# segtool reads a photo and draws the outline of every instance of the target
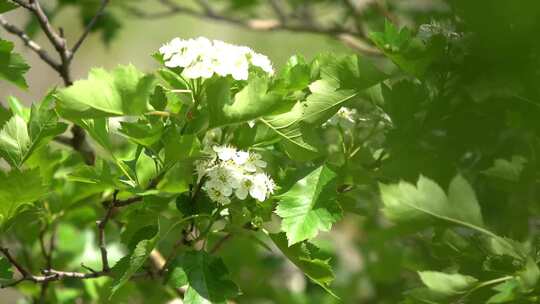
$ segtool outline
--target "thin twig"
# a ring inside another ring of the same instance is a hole
[[[118,190],[114,190],[112,202],[108,207],[104,218],[96,222],[98,229],[98,245],[100,249],[101,254],[102,266],[102,272],[109,272],[110,268],[108,261],[108,255],[105,242],[105,229],[108,222],[112,215],[113,211],[116,206]]]
[[[45,235],[46,229],[42,229],[40,232],[39,237],[39,242],[41,251],[43,256],[44,256],[46,263],[47,270],[48,269],[50,269],[49,260],[50,260],[46,249],[45,242]]]
[[[41,286],[39,301],[40,304],[44,304],[46,303],[47,293],[49,285],[49,282],[44,282]]]
[[[21,6],[27,9],[31,9],[29,3],[25,2],[27,1],[19,0],[12,0],[12,1]]]
[[[96,278],[102,276],[107,275],[110,273],[103,271],[86,273],[61,271],[50,269],[52,270],[44,270],[42,271],[45,276],[43,280],[43,282],[57,281],[66,278],[83,279]]]
[[[97,221],[98,231],[98,243],[101,253],[102,262],[103,266],[101,271],[97,271],[81,263],[81,267],[91,272],[89,273],[63,271],[55,270],[50,268],[42,270],[43,276],[32,275],[28,270],[18,263],[16,259],[12,256],[7,248],[0,247],[0,251],[6,258],[18,271],[21,274],[22,278],[9,283],[3,284],[0,288],[12,287],[24,281],[30,281],[36,283],[42,284],[40,301],[44,301],[46,294],[47,286],[49,282],[58,281],[68,278],[75,279],[91,279],[110,275],[111,271],[108,260],[107,250],[105,244],[105,229],[107,224],[112,217],[114,209],[120,207],[116,205],[118,191],[113,192],[113,198],[112,202],[108,207],[106,213],[102,219]],[[49,249],[49,253],[44,252],[47,258],[49,258],[54,249],[55,239],[51,238]],[[46,248],[44,240],[40,242],[43,250]],[[141,201],[140,197],[137,201]]]
[[[71,50],[70,56],[70,60],[72,59],[74,55],[80,47],[95,25],[98,20],[104,13],[106,7],[109,2],[109,0],[101,0],[101,4],[96,13],[91,20],[87,25],[83,33],[74,45]]]
[[[272,8],[274,12],[277,16],[282,24],[286,24],[288,20],[288,17],[284,7],[283,8],[283,3],[279,0],[270,0],[269,3]]]
[[[233,234],[229,233],[228,233],[216,242],[216,243],[209,252],[212,254],[213,254],[220,250],[225,243],[233,237]]]
[[[70,66],[74,51],[72,51],[67,47],[67,43],[64,37],[61,29],[57,32],[53,27],[38,0],[30,0],[26,2],[22,0],[15,0],[14,2],[30,11],[35,17],[46,36],[57,52],[60,58],[60,63],[55,60],[37,44],[33,41],[21,30],[5,21],[0,21],[1,25],[9,32],[18,36],[29,47],[44,61],[59,74],[66,86],[70,86],[73,82],[70,73]],[[71,130],[73,135],[70,145],[82,155],[87,164],[93,164],[95,157],[94,153],[87,143],[85,131],[81,127],[74,125]],[[91,30],[99,16],[94,17],[81,37],[75,45],[77,50],[80,46],[88,34],[85,32]],[[105,6],[103,5],[98,12],[101,15]],[[103,0],[105,3],[109,0]]]
[[[19,272],[23,277],[23,278],[28,276],[29,275],[29,271],[26,270],[23,266],[19,264],[16,260],[10,253],[8,248],[6,248],[0,247],[0,251],[6,258]]]
[[[41,6],[38,0],[29,0],[30,7],[28,8],[35,16],[41,27],[51,43],[59,53],[64,52],[65,46],[65,41],[54,29],[47,16]]]
[[[209,0],[196,0],[197,4],[201,7],[202,7],[206,14],[214,16],[215,15],[215,11],[214,10],[208,1]],[[171,3],[171,1],[169,0],[162,0],[162,2],[166,2]],[[173,8],[175,4],[173,2]]]
[[[83,263],[79,264],[81,265],[81,267],[91,272],[92,273],[96,273],[99,272],[94,269],[88,266],[87,266]]]
[[[123,207],[139,202],[143,200],[143,197],[137,196],[122,200],[120,200],[116,201],[115,206],[116,207]]]

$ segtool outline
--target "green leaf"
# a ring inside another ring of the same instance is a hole
[[[321,79],[331,83],[340,90],[351,90],[360,91],[371,87],[387,78],[388,76],[376,67],[366,58],[358,55],[351,55],[338,57],[336,58],[335,54],[327,54],[317,57],[314,64],[319,66]]]
[[[28,127],[31,143],[30,147],[23,159],[23,163],[32,153],[32,152],[45,145],[56,136],[63,133],[67,128],[67,124],[58,122],[58,117],[55,111],[51,107],[53,100],[52,94],[50,94],[38,105],[40,106],[32,105]]]
[[[160,230],[158,222],[158,228],[156,234],[150,238],[139,241],[136,246],[129,256],[124,258],[114,266],[113,273],[117,274],[112,286],[111,292],[109,298],[110,298],[142,267],[149,256],[151,252],[155,247],[157,243],[160,236]]]
[[[32,203],[38,200],[48,193],[47,187],[42,184],[42,180],[38,169],[33,170],[21,171],[13,170],[8,173],[4,173],[0,171],[0,180],[2,181],[0,184],[0,224],[4,223],[14,217],[17,213],[22,205]]]
[[[22,88],[27,88],[28,86],[24,77],[24,74],[29,70],[30,66],[26,64],[23,58],[18,54],[13,52],[14,45],[12,42],[0,39],[0,78],[7,80]],[[0,2],[0,9],[7,9],[7,7]]]
[[[528,258],[524,269],[518,273],[518,278],[523,288],[527,293],[535,289],[540,278],[540,270],[537,264],[532,258]]]
[[[111,169],[106,161],[98,159],[93,166],[82,165],[74,169],[71,174],[68,175],[68,180],[82,183],[91,184],[95,185],[104,190],[109,189],[117,188],[121,189],[123,185],[119,181],[119,177],[111,171]]]
[[[200,145],[199,141],[195,135],[183,135],[173,127],[165,132],[162,140],[164,147],[165,158],[164,162],[166,167],[171,167],[177,162],[195,158],[197,157],[200,151]]]
[[[22,102],[15,97],[13,96],[8,96],[7,99],[8,104],[11,111],[13,115],[17,115],[21,117],[26,121],[28,121],[30,117],[30,114],[31,110],[29,107],[25,107]]]
[[[260,118],[260,121],[266,125],[270,130],[281,138],[280,144],[284,147],[286,153],[293,159],[300,161],[305,161],[310,160],[318,156],[318,149],[313,144],[309,142],[309,137],[304,132],[302,128],[301,121],[303,113],[303,105],[301,102],[297,102],[289,111],[284,113]]]
[[[456,273],[452,274],[445,273],[441,272],[431,271],[420,271],[419,275],[423,283],[431,290],[438,293],[448,296],[450,296],[464,293],[477,285],[478,281],[476,278],[469,276]]]
[[[281,90],[287,93],[291,91],[302,90],[306,88],[309,84],[311,80],[311,68],[309,64],[306,64],[305,59],[301,56],[296,55],[289,58],[289,59],[284,67],[280,70],[274,85],[274,89]]]
[[[416,186],[403,181],[397,184],[389,185],[380,184],[380,191],[384,207],[383,211],[387,217],[396,222],[421,220],[424,219],[436,218],[485,232],[483,228],[483,221],[479,205],[473,189],[464,178],[458,175],[452,181],[449,188],[448,197],[444,192],[435,182],[423,176],[420,177]]]
[[[488,247],[491,252],[496,255],[505,255],[510,256],[516,259],[525,261],[528,255],[528,253],[525,245],[517,241],[508,238],[502,237],[497,238],[492,238],[488,244]]]
[[[0,282],[3,281],[11,280],[13,277],[13,272],[11,263],[4,257],[2,255],[0,258]]]
[[[167,68],[162,68],[157,71],[157,74],[166,82],[173,88],[171,89],[183,90],[188,89],[188,87],[185,81],[176,73]]]
[[[307,123],[320,125],[325,122],[337,112],[343,103],[348,101],[354,98],[358,95],[358,91],[354,90],[337,90],[335,86],[330,82],[326,80],[318,80],[309,85],[311,93],[307,98],[305,102],[304,111],[302,119]]]
[[[318,248],[307,242],[298,243],[288,247],[288,242],[285,233],[280,233],[278,234],[269,234],[269,236],[282,253],[306,275],[311,281],[320,286],[331,295],[337,298],[337,297],[330,289],[330,285],[335,277],[332,269],[329,264],[329,259],[321,256],[318,252]]]
[[[68,128],[66,124],[58,122],[58,118],[54,110],[49,107],[53,100],[50,94],[40,103],[39,107],[35,105],[32,105],[28,125],[20,116],[16,115],[12,117],[0,132],[0,153],[13,167],[20,167],[32,154],[35,151],[46,144],[56,136],[64,132]]]
[[[310,160],[318,156],[318,151],[316,141],[317,136],[313,136],[314,130],[335,114],[344,103],[354,100],[360,94],[361,90],[365,89],[384,79],[385,75],[373,69],[367,67],[352,59],[346,59],[342,65],[337,64],[334,69],[322,70],[321,75],[322,79],[312,82],[309,86],[310,91],[305,99],[297,102],[291,106],[286,102],[273,114],[259,119],[276,134],[283,139],[280,143],[291,158],[300,161]],[[354,76],[365,70],[368,75]],[[336,60],[327,58],[325,62],[331,62]],[[349,77],[355,77],[351,84]]]
[[[505,282],[494,287],[493,290],[497,291],[498,293],[489,298],[486,303],[490,304],[499,303],[514,303],[518,295],[519,291],[519,282],[514,279]]]
[[[193,183],[193,166],[188,162],[182,161],[184,162],[178,162],[170,169],[167,172],[160,181],[157,186],[160,191],[168,193],[183,193],[189,191],[189,185]]]
[[[92,138],[102,147],[108,152],[112,155],[113,151],[112,143],[109,136],[109,131],[108,122],[107,118],[96,118],[94,119],[75,119],[74,122],[78,125],[85,129]]]
[[[286,233],[290,246],[299,242],[316,237],[320,231],[329,231],[334,223],[341,218],[342,214],[341,208],[337,201],[336,182],[335,184],[336,174],[324,165],[315,170],[305,177],[297,182],[290,190],[279,196],[280,200],[277,207],[276,212],[282,219],[281,229]]]
[[[238,287],[228,277],[228,271],[223,261],[219,258],[213,257],[203,251],[189,251],[183,257],[182,266],[187,276],[187,280],[189,284],[184,301],[187,304],[212,303],[224,303],[228,299],[234,297],[239,294]]]
[[[430,66],[443,50],[442,46],[438,44],[426,45],[418,38],[413,36],[411,31],[405,27],[399,30],[390,22],[385,21],[385,32],[373,32],[369,34],[370,38],[381,51],[398,66],[404,71],[415,76],[420,76],[424,75]]]
[[[120,122],[121,126],[120,133],[136,143],[146,147],[149,147],[159,141],[163,134],[163,125],[158,123],[154,124],[139,121],[137,122]]]
[[[70,119],[77,118],[92,118],[116,116],[129,115],[140,115],[146,112],[149,108],[149,98],[154,88],[156,78],[152,75],[145,75],[139,71],[132,65],[126,66],[119,66],[110,73],[101,68],[92,69],[89,74],[88,79],[76,81],[73,85],[67,88],[59,90],[55,95],[57,99],[57,106],[62,116]]]
[[[8,121],[11,116],[11,114],[4,106],[0,104],[0,126],[4,125],[5,122]]]
[[[0,14],[7,12],[16,8],[18,8],[18,5],[13,2],[9,0],[0,0]]]
[[[182,267],[174,267],[171,271],[167,273],[167,282],[171,285],[176,288],[179,288],[188,284],[188,279],[187,275]]]
[[[158,85],[159,86],[156,86],[150,100],[150,103],[155,110],[162,111],[167,107],[167,98],[165,90],[163,87]]]
[[[280,95],[268,91],[268,79],[264,77],[257,77],[255,76],[250,78],[248,84],[241,90],[232,97],[231,93],[232,80],[228,78],[214,78],[206,83],[207,100],[209,111],[211,128],[237,123],[246,122],[270,114],[275,110],[280,107],[283,101]]]
[[[481,172],[488,176],[498,178],[512,182],[518,182],[520,178],[522,172],[527,161],[524,157],[517,155],[513,155],[510,161],[503,159],[496,159],[493,166]]]
[[[22,162],[31,145],[31,140],[28,131],[26,123],[20,116],[13,116],[4,126],[0,132],[0,154],[12,167],[18,167]]]

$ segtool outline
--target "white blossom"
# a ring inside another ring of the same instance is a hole
[[[257,172],[258,169],[261,169],[266,168],[267,164],[264,160],[263,162],[261,155],[256,153],[252,153],[244,164],[244,169],[249,172]]]
[[[174,39],[170,41],[170,42],[163,45],[159,50],[159,52],[163,55],[163,59],[166,60],[170,60],[173,55],[177,54],[178,50],[180,50],[185,46],[185,42],[179,38],[174,38]]]
[[[261,202],[266,200],[274,191],[276,186],[272,178],[263,171],[267,164],[258,153],[242,151],[230,146],[213,146],[210,150],[212,152],[209,158],[197,161],[195,165],[198,182],[205,178],[203,188],[211,200],[221,204],[229,204],[233,196],[241,200],[245,200],[249,196]]]
[[[218,158],[223,161],[226,161],[231,160],[236,153],[237,152],[235,148],[228,146],[214,146],[213,149],[217,154]]]
[[[236,165],[241,165],[239,166],[246,164],[250,158],[251,157],[250,153],[243,151],[238,151],[233,155],[233,159]]]
[[[210,182],[206,182],[205,187],[205,189],[208,195],[211,200],[223,205],[229,204],[230,202],[230,197],[229,199],[230,194],[227,189],[226,187],[225,189],[218,183]]]
[[[267,73],[272,75],[274,73],[272,65],[270,59],[266,56],[261,54],[255,53],[251,53],[251,60],[250,60],[253,65],[258,67],[260,68]]]
[[[198,37],[200,38],[184,40],[176,38],[165,44],[159,49],[159,53],[163,55],[165,66],[172,68],[182,68],[182,76],[190,79],[209,78],[216,74],[223,77],[230,75],[237,80],[248,80],[250,67],[256,67],[269,74],[274,74],[271,62],[267,56],[255,52],[248,47],[229,44],[218,40],[212,40],[202,37]]]
[[[241,182],[239,187],[235,190],[236,197],[242,200],[246,199],[249,193],[251,187],[253,183],[252,181],[252,177],[248,175],[244,177],[244,178]]]
[[[271,190],[268,186],[269,184],[273,184],[273,180],[272,182],[267,175],[263,173],[256,173],[253,179],[253,183],[250,189],[250,195],[260,201],[264,201],[268,194],[272,192],[273,192],[273,187]]]

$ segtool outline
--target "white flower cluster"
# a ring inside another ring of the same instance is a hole
[[[331,125],[332,126],[340,126],[340,127],[348,129],[353,127],[356,123],[358,119],[357,109],[351,109],[347,107],[341,107],[336,114],[323,124],[323,126]]]
[[[248,195],[261,202],[267,199],[275,191],[275,184],[272,178],[267,175],[263,170],[267,164],[262,159],[261,155],[257,153],[242,151],[230,146],[212,146],[212,156],[210,159],[198,161],[196,167],[199,182],[204,178],[206,178],[203,188],[206,192],[211,200],[224,205],[229,204],[234,194],[238,199],[242,200],[246,199]]]
[[[255,52],[248,47],[232,45],[218,40],[210,40],[204,37],[200,37],[195,39],[183,40],[179,38],[175,38],[161,47],[158,52],[162,54],[166,66],[171,68],[178,67],[183,68],[182,75],[186,78],[192,79],[201,78],[210,78],[215,74],[223,77],[230,75],[237,80],[247,80],[249,75],[249,68],[252,66],[258,67],[268,74],[273,74],[273,70],[271,62],[267,56]]]

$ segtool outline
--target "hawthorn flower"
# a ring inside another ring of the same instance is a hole
[[[237,151],[233,156],[234,163],[237,165],[245,165],[249,160],[252,156],[252,155],[254,155],[244,151]]]
[[[213,70],[211,65],[208,63],[206,58],[199,57],[199,58],[195,60],[192,64],[186,67],[182,73],[183,76],[187,78],[193,79],[200,78],[209,78],[213,76],[214,70]]]
[[[264,173],[256,173],[258,174],[245,176],[243,180],[240,183],[238,188],[236,189],[235,194],[239,199],[244,200],[248,194],[259,201],[264,201],[268,195],[273,193],[275,186],[274,182],[269,176]]]
[[[273,187],[271,188],[270,189],[269,185],[273,185],[273,181],[264,173],[257,173],[253,178],[253,184],[251,188],[250,189],[250,195],[260,201],[264,201],[268,194],[273,193]]]
[[[211,158],[197,161],[195,165],[198,182],[206,177],[203,188],[211,200],[221,204],[229,204],[233,195],[240,200],[245,200],[249,196],[261,202],[266,200],[275,191],[275,184],[271,177],[263,171],[267,164],[262,159],[261,155],[257,153],[242,151],[230,146],[214,146],[210,149],[212,152]]]
[[[250,176],[245,176],[243,180],[241,181],[239,186],[236,190],[235,193],[236,197],[240,199],[240,200],[244,200],[246,199],[253,184],[252,177]]]
[[[170,68],[182,68],[182,76],[189,79],[210,78],[215,74],[224,77],[229,75],[237,80],[247,80],[249,75],[249,71],[252,66],[260,69],[264,72],[270,74],[274,73],[271,62],[267,56],[255,52],[248,47],[229,44],[218,40],[210,40],[200,36],[199,38],[184,40],[176,38],[165,44],[159,49],[159,53],[162,54],[165,65]]]
[[[273,74],[273,68],[271,62],[267,56],[252,52],[251,55],[250,60],[251,64],[260,68],[264,71],[269,74]]]
[[[235,155],[237,152],[235,148],[228,146],[214,146],[213,149],[217,154],[218,158],[223,161],[227,161],[232,159]]]
[[[159,52],[163,55],[163,59],[166,60],[170,60],[173,55],[177,54],[178,50],[182,50],[183,49],[185,45],[184,41],[179,38],[174,38],[174,39],[167,43],[162,46],[159,50]]]
[[[251,153],[253,154],[250,154],[247,160],[244,165],[244,169],[249,172],[257,172],[258,169],[262,169],[266,168],[267,164],[264,160],[263,162],[261,155],[256,153]]]
[[[229,197],[232,192],[229,192],[229,189],[219,184],[220,183],[207,182],[205,186],[205,189],[208,195],[211,200],[223,205],[227,205],[231,202]]]

